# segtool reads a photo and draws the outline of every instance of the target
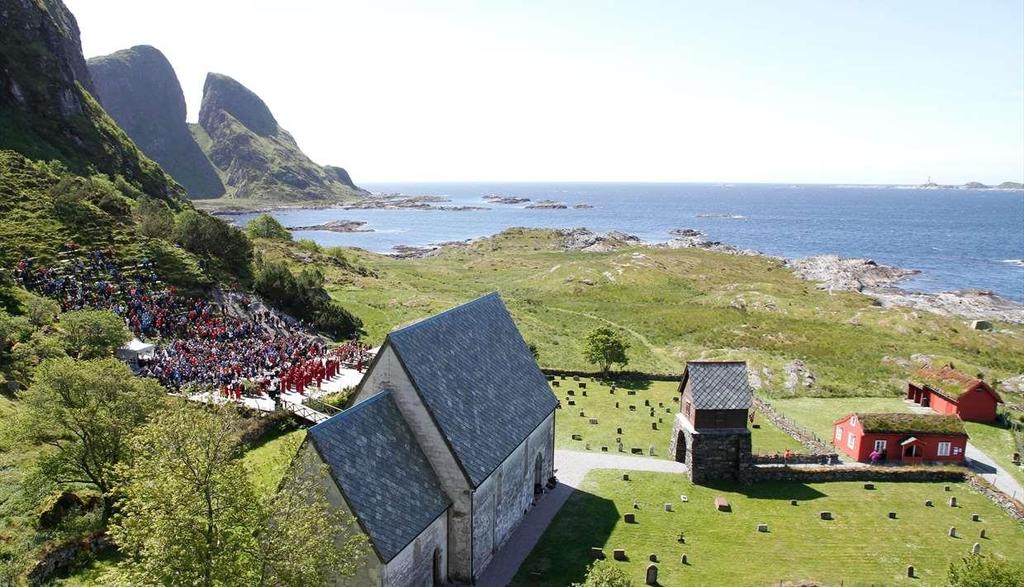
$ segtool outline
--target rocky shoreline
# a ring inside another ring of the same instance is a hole
[[[327,231],[341,233],[354,233],[361,232],[363,233],[374,232],[374,230],[369,228],[365,228],[367,222],[363,221],[345,220],[333,220],[318,225],[306,226],[288,226],[286,229],[296,231]]]

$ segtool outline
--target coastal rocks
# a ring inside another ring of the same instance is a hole
[[[799,277],[806,280],[818,282],[821,289],[837,290],[861,292],[868,288],[889,286],[909,276],[919,273],[919,271],[881,265],[870,259],[844,258],[833,255],[820,255],[789,261],[785,264]]]
[[[572,229],[562,229],[557,231],[561,237],[561,249],[569,251],[604,252],[616,250],[624,247],[644,244],[639,237],[618,231],[613,231],[603,234],[599,234],[585,228],[576,228]]]
[[[380,209],[410,209],[456,211],[472,211],[487,210],[488,208],[476,206],[458,205],[446,206],[437,204],[451,201],[443,196],[424,195],[420,196],[403,196],[399,194],[389,194],[387,195],[375,195],[355,203],[343,206],[345,210]]]
[[[762,254],[756,250],[742,249],[717,241],[712,241],[708,240],[703,232],[689,228],[679,228],[668,231],[673,238],[665,243],[661,243],[654,246],[673,249],[697,248],[731,254],[737,255],[752,256]]]
[[[522,197],[504,196],[497,194],[490,194],[483,197],[485,201],[495,204],[512,205],[530,202],[531,198]]]
[[[785,388],[789,393],[795,393],[799,386],[809,390],[814,387],[816,382],[816,377],[810,370],[802,360],[794,360],[786,365],[785,370],[786,375]]]
[[[551,200],[543,200],[529,205],[525,207],[528,209],[567,209],[568,205],[564,203]]]
[[[590,204],[584,203],[574,204],[573,207],[575,209],[592,209],[594,206]]]
[[[1020,324],[1024,324],[1024,305],[1001,297],[990,291],[971,289],[937,293],[908,292],[897,288],[864,290],[864,292],[879,301],[883,307],[907,307],[948,316],[958,316],[973,320],[997,320]]]
[[[366,221],[338,220],[332,220],[319,225],[307,226],[289,226],[287,230],[308,231],[327,231],[340,233],[373,232],[373,229],[365,228]]]

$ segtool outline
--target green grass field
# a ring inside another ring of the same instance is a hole
[[[830,443],[833,433],[833,422],[852,412],[868,413],[877,412],[910,412],[910,408],[900,397],[878,398],[801,398],[772,400],[772,404],[776,411],[811,431],[825,441]]]
[[[863,483],[766,483],[746,486],[724,485],[716,488],[695,486],[676,474],[631,472],[629,482],[621,480],[621,471],[593,471],[559,513],[519,571],[513,585],[536,585],[528,579],[529,572],[540,571],[543,585],[562,586],[581,580],[590,561],[589,548],[602,547],[610,560],[613,548],[625,548],[629,561],[611,563],[625,568],[637,585],[642,585],[649,554],[658,555],[660,585],[764,585],[803,580],[830,585],[944,585],[949,562],[968,554],[975,541],[981,543],[983,552],[1017,558],[1024,549],[1024,529],[986,498],[961,483],[951,484],[952,492],[944,492],[942,483],[876,483],[876,491],[863,490]],[[712,502],[718,495],[728,498],[733,512],[716,512]],[[624,524],[622,514],[634,511],[638,524]],[[820,521],[818,513],[824,510],[834,512],[834,521]],[[906,565],[914,564],[918,579],[906,579]],[[944,505],[949,496],[956,496],[961,506],[955,509]],[[769,533],[761,533],[755,530],[758,523],[768,523]],[[949,538],[946,532],[955,525],[961,538]],[[674,512],[664,512],[663,503],[672,502]],[[922,504],[928,498],[938,505],[929,509]],[[971,513],[980,513],[981,522],[971,522]],[[680,564],[680,555],[687,554],[689,565]],[[679,532],[685,533],[686,544],[678,543]],[[889,511],[897,511],[896,520],[886,518]],[[978,538],[982,527],[987,531],[987,539]],[[639,510],[632,507],[634,498],[639,501]],[[684,504],[678,496],[685,495],[690,499]],[[790,499],[799,499],[798,506],[790,505]]]
[[[297,429],[270,435],[263,439],[261,443],[247,451],[243,458],[243,462],[249,470],[251,478],[258,491],[266,495],[273,495],[287,470],[298,447],[305,437],[306,429]]]
[[[668,450],[674,418],[679,409],[675,400],[679,383],[672,381],[634,381],[617,383],[613,394],[611,383],[583,378],[578,382],[569,377],[552,381],[552,390],[562,403],[562,409],[556,411],[556,448],[580,450],[602,451],[602,447],[607,447],[609,452],[618,452],[618,438],[622,441],[624,454],[633,454],[633,449],[639,449],[644,456],[650,456],[650,447],[654,447],[656,458],[669,458]],[[751,428],[753,452],[766,454],[786,451],[787,447],[796,452],[804,450],[801,444],[760,416],[755,422],[760,428]],[[596,419],[598,424],[592,424],[592,419]]]
[[[995,425],[971,422],[965,422],[965,426],[970,437],[969,442],[984,452],[1003,468],[1013,475],[1020,484],[1024,486],[1024,469],[1013,464],[1012,455],[1016,449],[1011,431],[1007,428],[1003,428]],[[1024,495],[1018,495],[1018,500],[1024,501]]]

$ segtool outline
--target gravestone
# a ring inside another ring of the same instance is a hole
[[[584,389],[581,393],[581,394],[583,397],[587,397],[587,391],[585,390]]]
[[[672,512],[673,508],[672,503],[664,503],[664,511],[667,512]]]
[[[924,503],[925,507],[933,507],[933,503],[932,500],[926,500]]]
[[[731,507],[729,503],[723,496],[718,496],[714,498],[714,503],[717,510],[723,512],[727,512],[731,511]]]
[[[794,499],[790,501],[791,506],[797,506],[799,501]]]
[[[617,446],[619,452],[625,452],[624,450],[624,446],[620,441]]]
[[[618,435],[622,435],[623,434],[621,426],[617,428],[617,433]]]
[[[582,381],[579,385],[579,388],[582,389],[586,389],[586,386],[587,384],[583,382]]]
[[[975,522],[979,522],[980,520],[980,515],[976,513],[973,513],[971,516],[971,520]]]
[[[648,455],[651,456],[655,456],[656,454],[655,448],[652,444],[650,447],[649,445],[649,450]]]
[[[615,402],[615,407],[616,409],[620,408],[619,402],[617,402],[619,401]]]
[[[644,405],[649,407],[650,405],[650,401],[649,399],[645,399],[644,401]]]
[[[575,396],[575,391],[571,389],[570,389],[568,390],[567,391],[567,395],[570,396]]]
[[[636,391],[634,390],[627,390],[627,395],[634,396],[632,395],[636,395]]]
[[[889,511],[888,514],[889,519],[897,519],[897,513],[893,511]]]
[[[572,378],[574,382],[575,381],[577,382],[581,379],[577,376],[573,376]]]
[[[578,434],[573,434],[572,436],[572,440],[578,441],[582,441],[583,440],[582,435]]]
[[[590,442],[586,442],[585,445],[585,450],[589,451],[590,449],[591,451],[591,446]]]
[[[576,404],[575,400],[570,400],[567,400],[567,405],[571,406],[575,406]]]
[[[763,523],[759,523],[757,526],[757,531],[762,533],[766,533],[770,530],[768,530],[768,525]]]
[[[680,560],[680,564],[684,565],[688,565],[688,558],[686,554],[682,554]]]
[[[651,553],[649,556],[649,561],[652,562],[658,562],[657,556],[656,553]]]
[[[663,402],[658,402],[658,406],[659,408],[663,408],[664,406]]]
[[[622,442],[622,438],[620,437],[616,437],[616,443],[621,444]]]
[[[628,513],[624,514],[624,522],[628,524],[635,524],[636,522],[636,518],[634,513]]]
[[[559,381],[555,380],[557,381],[552,381],[552,387],[559,387],[560,385]]]
[[[598,418],[590,418],[589,421],[590,425],[598,425],[599,421]]]
[[[619,561],[623,561],[627,560],[626,557],[626,553],[624,549],[613,549],[613,559]]]
[[[981,544],[979,543],[974,543],[972,547],[972,554],[976,555],[980,554],[981,550]]]
[[[582,417],[586,417],[585,413],[586,412],[582,410],[579,412],[579,416]]]
[[[631,454],[638,455],[643,455],[644,453],[643,449],[639,447],[632,447],[631,450]]]
[[[667,408],[666,407],[665,412],[670,414],[672,413],[671,408]]]
[[[958,537],[957,536],[955,527],[950,527],[948,532],[948,536],[954,538]]]
[[[653,564],[648,565],[646,572],[646,577],[645,581],[646,585],[652,585],[650,586],[658,585],[658,569],[657,565],[652,563]]]
[[[863,487],[864,487],[865,490],[873,490],[875,489],[875,485],[872,483],[865,483]]]
[[[832,512],[828,511],[821,511],[819,515],[821,520],[833,520],[833,516]]]
[[[1014,466],[1015,465],[1020,466],[1021,464],[1022,458],[1020,453],[1018,452],[1014,452],[1012,458]]]
[[[913,565],[908,565],[906,571],[907,577],[910,578],[914,578],[915,576],[915,570]]]
[[[602,452],[608,452],[609,449],[608,446],[602,446],[601,449]]]
[[[631,404],[629,407],[629,410],[635,412],[636,410],[636,406]]]
[[[949,502],[948,503],[950,507],[958,507],[957,504],[957,500],[955,496],[949,498]]]
[[[624,473],[622,476],[622,480],[627,481],[631,480],[628,473]]]
[[[605,555],[602,548],[598,547],[591,547],[590,552],[592,559],[604,559]]]
[[[609,393],[611,394],[615,394],[615,388],[613,387],[609,389]]]
[[[688,496],[684,495],[680,495],[680,501],[685,503],[688,502]]]
[[[979,536],[982,539],[986,539],[986,531],[985,529],[981,529]]]
[[[951,486],[949,485],[945,485],[944,487],[944,491],[948,492],[951,491]]]
[[[657,422],[652,422],[651,425],[652,430],[658,430],[658,426]]]

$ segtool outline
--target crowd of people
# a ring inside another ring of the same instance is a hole
[[[59,264],[52,267],[36,267],[31,259],[23,259],[15,266],[15,279],[28,290],[55,299],[64,311],[87,309],[107,309],[120,316],[135,336],[151,340],[156,346],[152,354],[139,358],[139,375],[155,378],[170,390],[179,390],[188,383],[217,388],[223,396],[239,400],[246,396],[268,396],[276,401],[280,394],[293,391],[302,394],[337,375],[344,365],[362,371],[369,356],[369,348],[355,339],[333,349],[292,319],[243,294],[227,293],[223,304],[215,304],[204,298],[184,295],[159,281],[154,262],[148,259],[128,268],[117,263],[109,251],[90,251],[83,254],[71,243],[64,247]]]

